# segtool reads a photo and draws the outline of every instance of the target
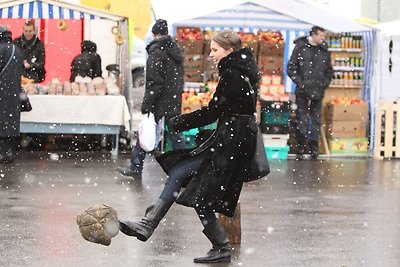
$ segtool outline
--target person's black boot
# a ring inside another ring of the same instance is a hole
[[[306,139],[302,138],[298,138],[297,143],[297,154],[296,158],[301,159],[303,158],[304,154],[308,154],[307,153],[306,149],[307,143]]]
[[[314,161],[315,160],[318,158],[319,152],[319,145],[318,141],[311,141],[310,144],[310,151],[311,157]]]
[[[153,205],[149,206],[146,210],[145,215],[141,220],[137,222],[127,221],[120,221],[119,223],[121,232],[129,236],[133,236],[141,241],[145,242],[151,236],[161,220],[165,215],[173,203],[166,203],[163,199],[158,199]]]
[[[203,232],[213,245],[211,249],[204,257],[200,257],[194,258],[194,263],[208,263],[231,262],[231,248],[228,239],[224,230],[222,226],[218,220],[217,220],[211,224],[207,225],[203,231]]]
[[[142,173],[138,171],[131,170],[130,168],[126,168],[118,167],[116,170],[121,174],[125,176],[129,176],[135,179],[142,179]]]

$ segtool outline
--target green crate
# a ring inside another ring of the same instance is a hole
[[[289,145],[285,145],[287,146],[279,147],[265,147],[266,152],[268,160],[278,160],[287,159],[288,153],[290,148]]]
[[[198,132],[199,132],[198,128],[196,128],[186,131],[183,132],[184,139],[186,146],[186,148],[194,148],[198,146],[195,141],[195,137]],[[165,152],[172,151],[172,144],[170,139],[167,134],[165,139],[165,143],[164,150]]]
[[[217,127],[217,122],[213,122],[215,123],[211,123],[211,124],[199,127],[199,131],[204,130],[215,130]]]
[[[262,122],[266,124],[288,124],[289,122],[290,116],[290,112],[288,111],[262,111],[261,115],[262,119]]]

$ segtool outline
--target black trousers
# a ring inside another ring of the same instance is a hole
[[[0,159],[2,159],[13,160],[16,154],[17,140],[18,137],[0,137]]]
[[[301,142],[309,141],[314,142],[318,142],[320,135],[321,121],[321,117],[322,99],[312,99],[308,97],[300,95],[296,95],[296,102],[297,106],[296,117],[296,126],[298,141]]]

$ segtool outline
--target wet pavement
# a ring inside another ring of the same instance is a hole
[[[165,181],[165,175],[152,157],[147,157],[142,181],[133,181],[121,176],[114,170],[118,166],[127,166],[130,156],[122,153],[114,160],[108,153],[84,152],[51,154],[43,152],[24,152],[14,164],[0,165],[0,266],[214,266],[400,266],[400,161],[394,160],[353,159],[343,158],[316,161],[304,160],[271,161],[272,173],[264,179],[245,184],[241,195],[242,243],[234,246],[232,262],[228,264],[203,265],[193,263],[193,257],[204,255],[210,247],[208,240],[201,234],[202,227],[194,211],[186,207],[174,205],[151,238],[145,243],[119,233],[108,247],[87,242],[81,237],[75,220],[78,213],[95,203],[102,203],[115,207],[120,219],[139,219],[143,214],[145,209],[159,194]]]

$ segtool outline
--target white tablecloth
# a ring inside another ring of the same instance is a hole
[[[28,95],[33,109],[29,112],[21,112],[21,122],[53,123],[68,124],[91,124],[114,125],[123,125],[129,132],[130,128],[129,121],[131,118],[127,104],[124,96],[73,96],[51,95]]]

